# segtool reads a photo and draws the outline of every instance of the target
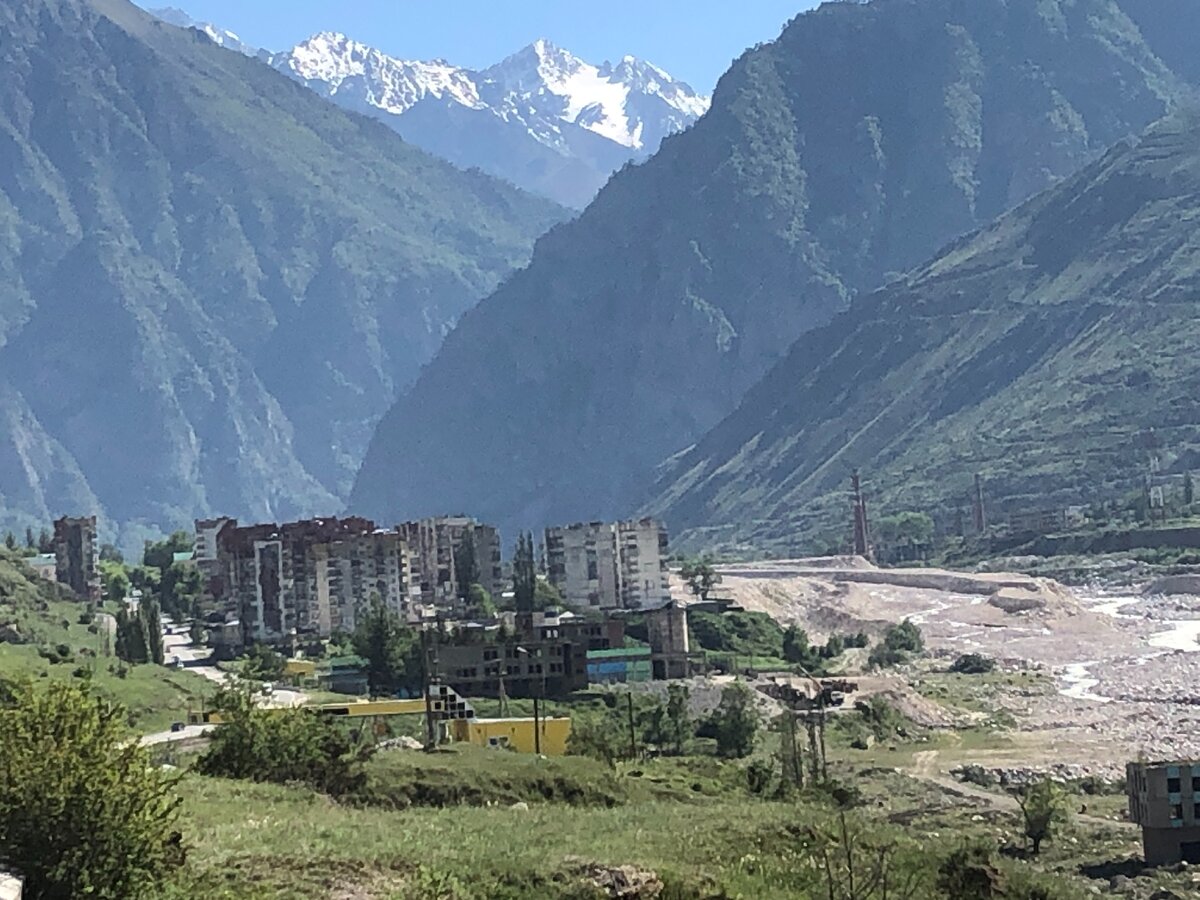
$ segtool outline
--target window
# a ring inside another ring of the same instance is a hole
[[[1182,820],[1183,816],[1183,809],[1182,804],[1172,804],[1170,808],[1170,818],[1173,820]]]
[[[1192,778],[1192,792],[1195,794],[1200,794],[1200,776],[1195,776],[1195,774]]]
[[[490,661],[494,660],[498,658],[498,651],[495,649],[486,649],[484,652],[484,657],[483,657],[485,661]]]
[[[1194,818],[1198,821],[1200,821],[1200,802],[1194,803],[1193,814]]]
[[[557,674],[562,673],[563,669],[563,665],[560,663],[550,663],[550,674]]]
[[[1168,793],[1173,794],[1179,793],[1181,790],[1181,781],[1180,777],[1169,777],[1167,780],[1167,789]]]

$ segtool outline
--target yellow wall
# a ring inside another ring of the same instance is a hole
[[[288,659],[285,664],[285,674],[306,677],[310,677],[315,676],[316,670],[316,663],[310,660]]]
[[[524,753],[535,753],[535,739],[534,722],[532,718],[516,719],[471,719],[455,720],[448,723],[451,737],[456,741],[469,743],[483,747],[506,747]],[[567,718],[552,718],[539,720],[539,729],[541,733],[541,753],[548,756],[566,755],[568,739],[571,731],[571,720]]]

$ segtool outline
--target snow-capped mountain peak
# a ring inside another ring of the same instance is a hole
[[[282,53],[256,52],[231,32],[195,20],[176,8],[154,10],[154,15],[174,25],[200,29],[218,44],[255,56],[339,105],[381,119],[414,144],[464,167],[477,167],[571,206],[584,206],[614,171],[629,160],[643,158],[657,151],[663,138],[688,126],[707,111],[711,100],[651,63],[626,55],[618,63],[592,64],[542,37],[493,66],[473,70],[439,59],[420,61],[402,59],[336,31],[322,31]]]
[[[426,62],[397,59],[337,32],[322,32],[299,44],[291,50],[272,57],[271,64],[331,97],[349,91],[367,105],[394,115],[401,115],[426,97],[447,98],[471,109],[482,109],[483,105],[470,73],[440,60]]]

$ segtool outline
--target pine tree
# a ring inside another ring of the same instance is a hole
[[[518,539],[513,565],[513,584],[515,608],[519,612],[528,613],[534,611],[538,585],[536,559],[532,534],[523,532]]]
[[[25,546],[30,549],[36,549],[36,545],[33,531],[31,527],[27,526],[25,534]]]
[[[17,547],[17,541],[13,532],[9,531],[5,537],[5,545],[9,551],[15,551]]]
[[[146,662],[152,662],[160,665],[164,664],[165,660],[160,609],[157,601],[144,599],[139,606],[139,619],[146,649]]]
[[[1184,498],[1184,504],[1190,507],[1195,502],[1195,487],[1193,477],[1190,471],[1185,474],[1183,490]]]

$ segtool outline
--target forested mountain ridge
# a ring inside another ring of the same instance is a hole
[[[686,544],[796,551],[821,528],[845,523],[848,478],[855,467],[867,473],[875,515],[912,509],[933,512],[949,526],[957,510],[969,509],[973,478],[981,473],[994,515],[1104,501],[1141,486],[1153,451],[1165,473],[1192,470],[1200,461],[1200,367],[1194,349],[1200,341],[1200,112],[1188,109],[1156,125],[1136,144],[1121,144],[1096,164],[1025,204],[906,277],[855,303],[850,311],[802,338],[729,417],[671,466],[649,508],[687,531]]]
[[[431,355],[459,316],[526,260],[536,237],[565,214],[560,208],[478,173],[464,173],[411,147],[379,123],[340,110],[261,63],[216,46],[204,35],[167,26],[122,0],[11,0],[0,12],[0,46],[5,47],[0,111],[0,517],[19,528],[68,511],[99,511],[108,522],[156,530],[215,512],[268,519],[337,509],[376,419]]]
[[[1050,0],[1036,4],[985,0],[879,0],[866,4],[830,3],[792,20],[778,40],[746,52],[719,83],[710,112],[685,134],[668,139],[653,160],[618,173],[580,218],[541,240],[531,264],[466,316],[418,381],[379,425],[350,502],[355,510],[385,518],[464,508],[511,526],[625,515],[645,499],[656,466],[716,425],[804,332],[830,322],[854,297],[928,258],[948,242],[1075,171],[1172,109],[1190,92],[1113,0]]]

